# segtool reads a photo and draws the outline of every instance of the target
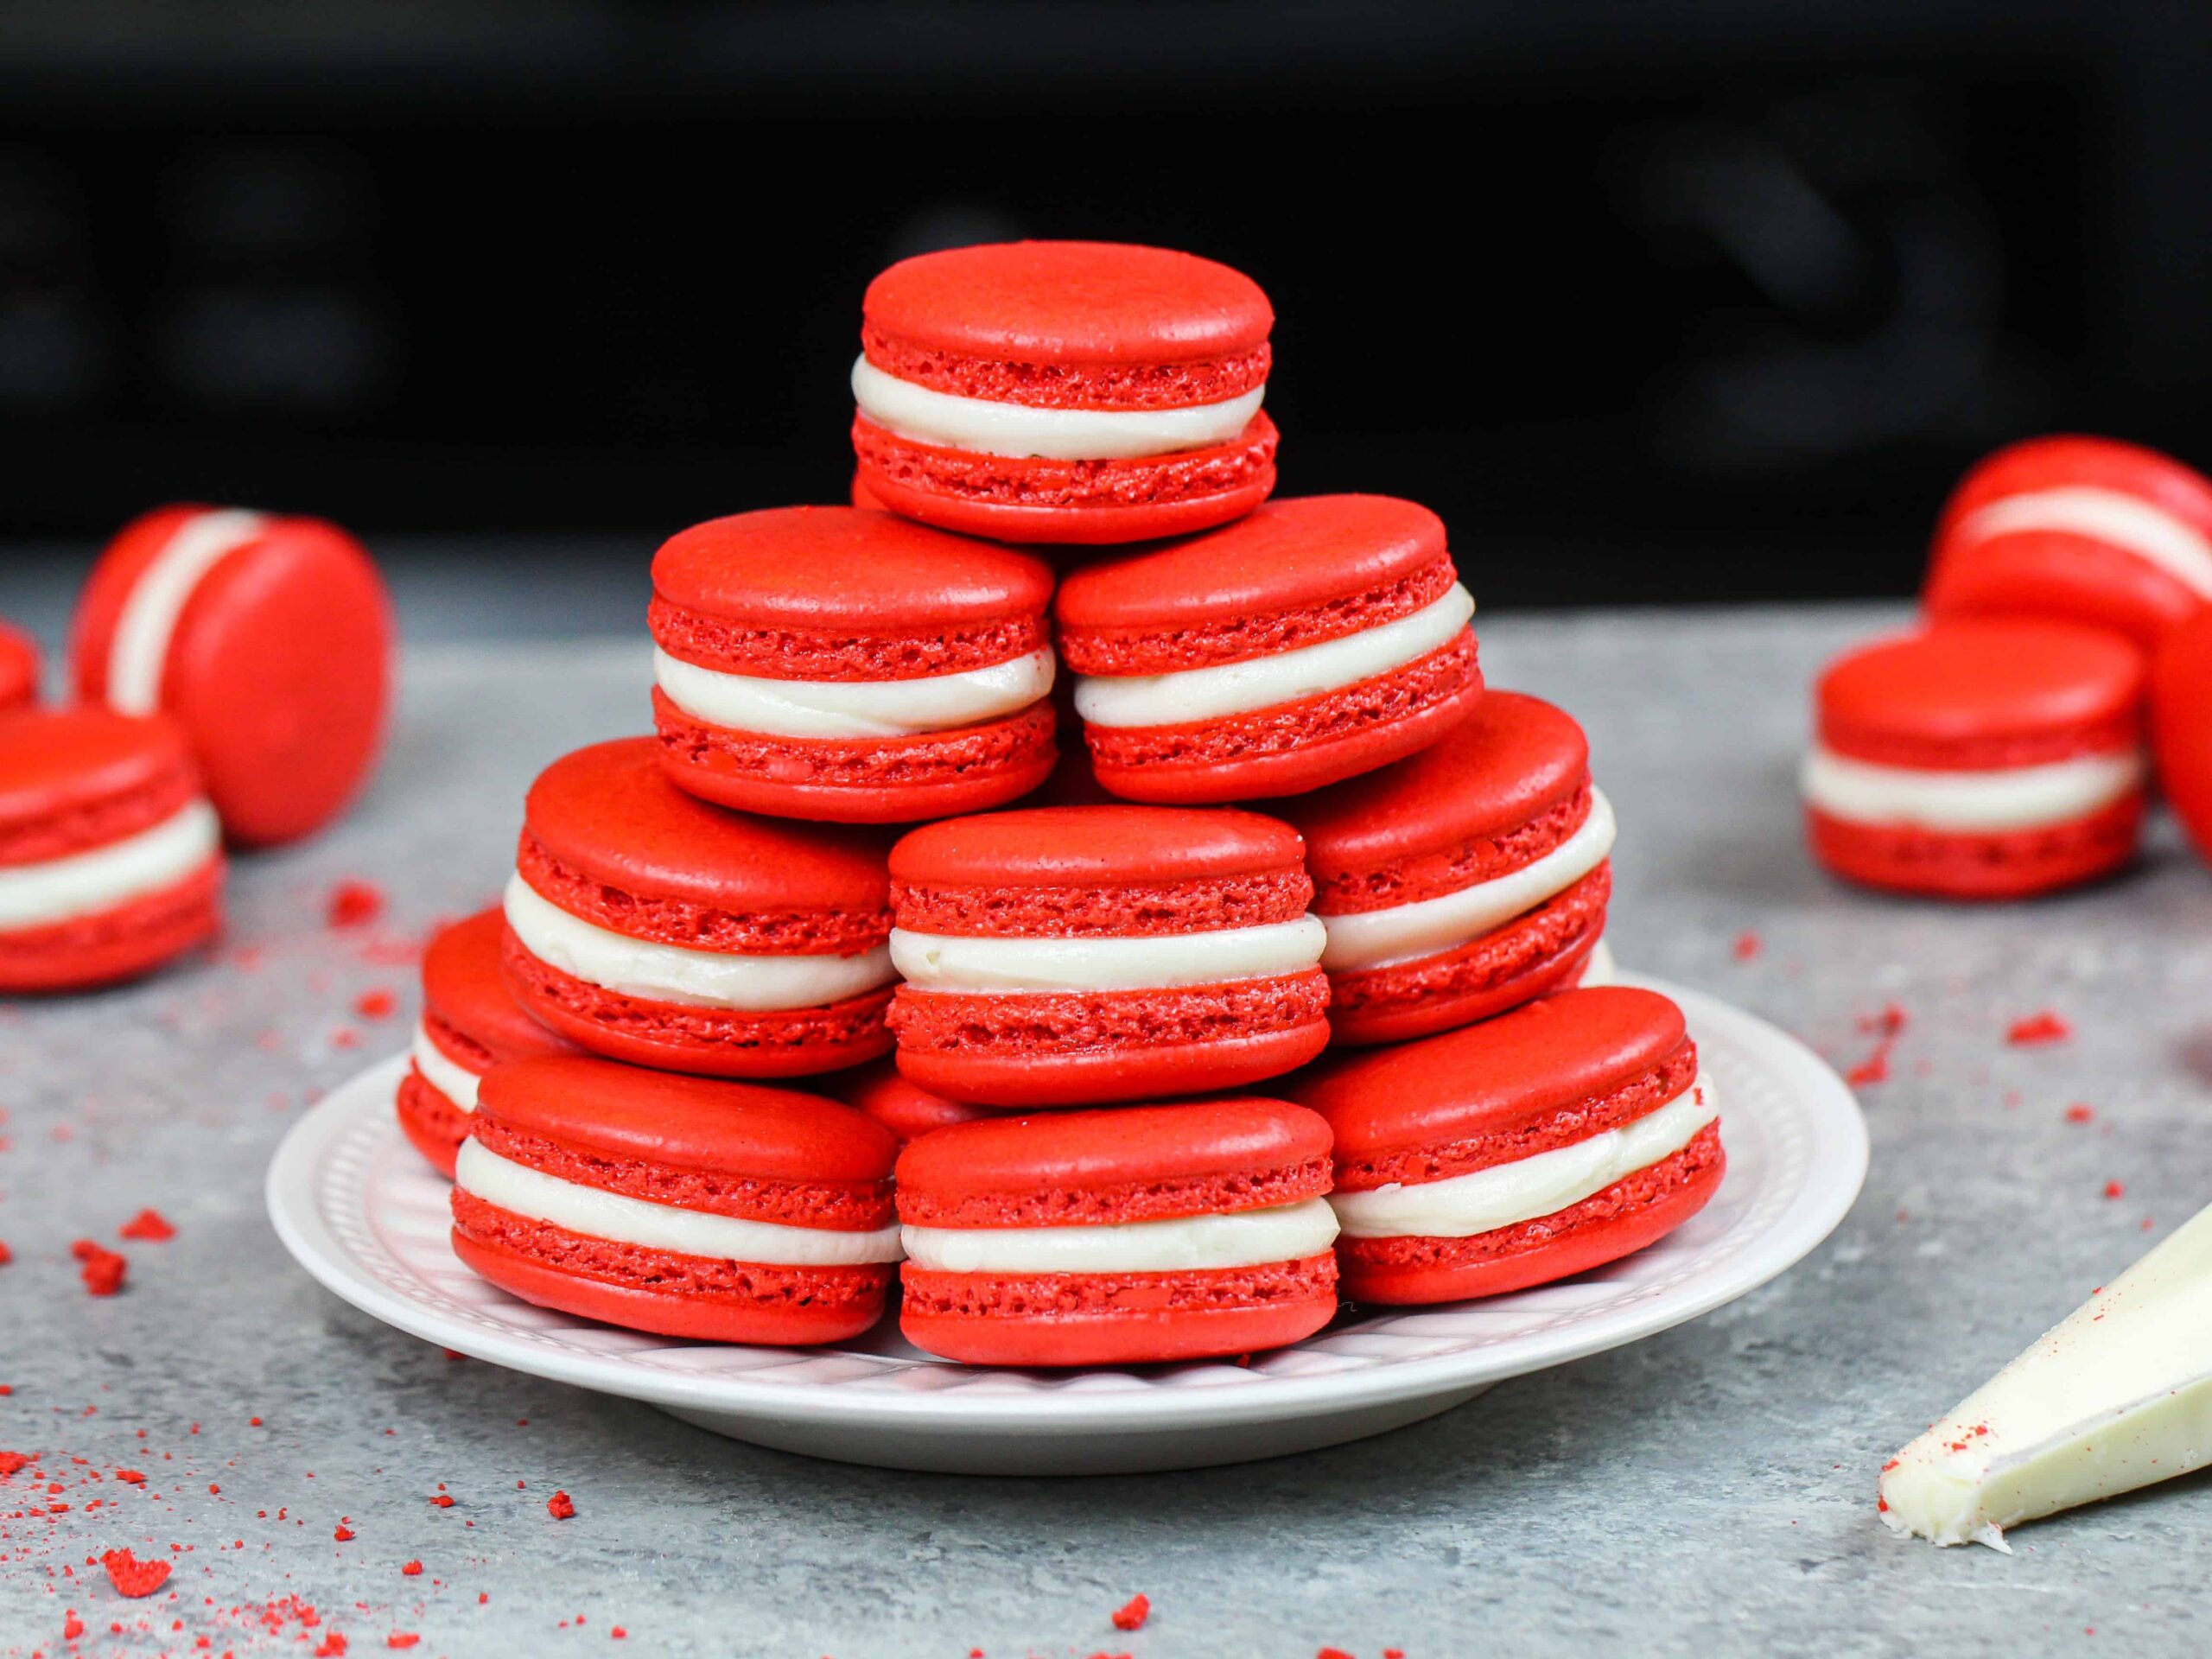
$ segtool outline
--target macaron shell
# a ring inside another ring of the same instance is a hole
[[[0,855],[13,862],[59,858],[143,830],[182,807],[197,794],[197,779],[181,728],[165,716],[133,716],[92,705],[30,713],[0,723]]]
[[[1329,1026],[1319,1018],[1281,1030],[1246,1033],[1187,1043],[1119,1046],[1084,1052],[944,1052],[901,1049],[896,1058],[901,1073],[924,1089],[975,1104],[1000,1109],[1043,1109],[1096,1106],[1239,1088],[1283,1075],[1319,1055],[1329,1041]]]
[[[1115,804],[1106,805],[1027,808],[933,823],[908,833],[892,848],[888,866],[895,881],[914,887],[987,886],[990,887],[1145,885],[1259,874],[1300,865],[1305,847],[1297,831],[1278,818],[1237,810],[1198,810]]]
[[[1540,910],[1455,950],[1357,974],[1332,976],[1331,1041],[1342,1047],[1402,1042],[1473,1024],[1577,984],[1603,932],[1610,877],[1593,893],[1579,899],[1573,888]]]
[[[404,1135],[422,1156],[450,1181],[454,1173],[458,1152],[472,1125],[473,1115],[463,1111],[412,1066],[400,1081],[396,1094],[396,1115]]]
[[[10,625],[0,623],[0,714],[35,706],[38,699],[42,665],[41,652],[34,637]]]
[[[499,964],[505,925],[501,911],[494,906],[447,926],[434,938],[423,954],[422,971],[425,1014],[447,1022],[499,1061],[540,1055],[575,1054],[580,1051],[531,1017],[509,992]]]
[[[1036,504],[917,487],[899,480],[862,448],[855,487],[896,514],[947,531],[1008,543],[1037,545],[1095,546],[1121,544],[1188,534],[1240,519],[1266,500],[1276,485],[1274,428],[1262,413],[1236,444],[1143,461],[1082,464],[1127,481],[1120,492],[1127,499],[1071,505]],[[1193,454],[1207,458],[1198,464],[1236,471],[1239,480],[1225,487],[1166,493],[1155,482],[1192,467]],[[1230,467],[1236,451],[1263,448],[1266,458],[1255,464]],[[991,457],[940,463],[973,468]],[[899,445],[928,456],[944,454],[918,445]]]
[[[890,1131],[902,1146],[940,1128],[990,1116],[989,1109],[931,1093],[900,1075],[889,1055],[865,1065],[825,1077],[821,1085],[830,1096],[861,1111]]]
[[[146,974],[210,939],[219,931],[225,867],[219,853],[197,871],[171,887],[121,905],[44,926],[0,932],[0,992],[13,994],[73,990],[122,982]]]
[[[2000,835],[1942,834],[1910,826],[1893,827],[1848,823],[1808,809],[1806,815],[1808,839],[1815,858],[1832,873],[1860,885],[1903,893],[1967,901],[1988,901],[2035,897],[2103,878],[2124,868],[2134,860],[2146,805],[2146,793],[2140,789],[2090,816],[2071,823]]]
[[[2155,662],[2152,695],[2153,742],[2158,776],[2167,798],[2202,856],[2212,861],[2212,613],[2205,613],[2187,622],[2167,640]]]

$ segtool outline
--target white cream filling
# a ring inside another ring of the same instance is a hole
[[[894,1224],[864,1231],[799,1227],[664,1205],[562,1179],[505,1159],[473,1138],[464,1142],[457,1159],[455,1186],[504,1210],[592,1237],[702,1257],[772,1265],[835,1267],[896,1262],[900,1256],[899,1229]]]
[[[1338,1222],[1325,1198],[1317,1198],[1267,1208],[1109,1224],[970,1229],[906,1226],[901,1232],[907,1258],[921,1269],[959,1273],[1125,1273],[1182,1271],[1242,1267],[1300,1259],[1327,1251],[1338,1234]]]
[[[195,799],[151,828],[117,842],[56,859],[0,868],[0,930],[19,930],[48,925],[118,906],[183,881],[217,855],[220,842],[219,824],[207,803]]]
[[[982,668],[912,679],[870,682],[785,680],[728,673],[681,660],[656,647],[653,653],[655,677],[662,691],[683,712],[706,723],[729,729],[809,739],[898,737],[961,728],[995,719],[1028,707],[1049,693],[1054,678],[1054,658],[1047,648]]]
[[[1230,716],[1304,699],[1390,671],[1442,647],[1464,629],[1475,612],[1475,601],[1465,586],[1456,583],[1445,594],[1410,615],[1347,636],[1247,660],[1157,675],[1078,677],[1073,701],[1085,722],[1105,728],[1141,728]]]
[[[166,655],[180,614],[197,584],[221,558],[259,536],[269,523],[265,514],[227,508],[200,513],[187,519],[149,563],[130,590],[118,615],[110,645],[105,696],[108,706],[129,714],[147,715],[158,709]]]
[[[893,929],[890,938],[890,959],[910,989],[926,992],[1036,993],[1184,987],[1292,974],[1311,969],[1320,961],[1327,934],[1319,918],[1309,913],[1292,921],[1180,935],[1102,938],[981,938],[938,935]]]
[[[702,950],[638,939],[599,927],[556,906],[540,895],[518,874],[510,879],[502,900],[505,918],[531,955],[566,974],[619,994],[652,1001],[753,1012],[817,1007],[845,1000],[890,982],[894,976],[888,951],[880,946],[856,955],[746,955]]]
[[[1389,1185],[1368,1191],[1336,1192],[1329,1198],[1347,1237],[1430,1236],[1467,1237],[1557,1213],[1681,1151],[1719,1112],[1711,1078],[1700,1072],[1690,1087],[1664,1105],[1627,1125],[1521,1160],[1431,1182]]]
[[[1943,771],[1885,766],[1857,760],[1816,746],[1807,756],[1800,773],[1804,800],[1828,817],[1856,823],[1969,833],[2011,831],[2063,823],[2097,811],[2141,787],[2147,775],[2147,760],[2140,751],[2088,756],[2042,765],[1983,771]]]
[[[1592,947],[1586,961],[1584,970],[1577,983],[1577,988],[1592,988],[1614,985],[1619,983],[1619,973],[1615,957],[1608,942],[1602,936]]]
[[[1134,459],[1205,448],[1230,442],[1242,433],[1262,404],[1265,386],[1212,404],[1155,410],[1117,410],[1040,407],[948,394],[902,380],[870,364],[863,354],[855,364],[851,385],[859,410],[872,423],[903,437],[939,447],[998,455],[1078,461]]]
[[[1523,868],[1435,898],[1375,911],[1322,917],[1329,939],[1321,963],[1326,969],[1347,971],[1385,966],[1455,949],[1546,903],[1590,874],[1608,855],[1615,840],[1616,820],[1605,794],[1593,789],[1591,810],[1584,823],[1566,841]]]
[[[2002,536],[2037,532],[2067,533],[2094,540],[2134,556],[2171,575],[2202,598],[2212,599],[2212,542],[2193,525],[2149,501],[2122,492],[2088,486],[2066,486],[2005,497],[1979,509],[1962,520],[1954,533],[1960,543],[1976,543]]]
[[[410,1054],[416,1067],[428,1083],[461,1112],[474,1112],[480,1077],[460,1065],[439,1048],[425,1026],[418,1022],[412,1038]]]

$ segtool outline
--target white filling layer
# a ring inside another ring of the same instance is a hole
[[[1588,817],[1566,841],[1522,868],[1435,898],[1376,911],[1323,917],[1329,940],[1321,964],[1331,970],[1354,970],[1389,965],[1453,950],[1546,903],[1590,874],[1608,855],[1617,834],[1614,815],[1603,792],[1594,790]]]
[[[2199,596],[2212,600],[2212,542],[2189,523],[2143,499],[2118,491],[2087,486],[2066,486],[2004,498],[1974,512],[1961,523],[1955,534],[1960,543],[1978,543],[2006,535],[2045,531],[2072,534],[2098,541],[2141,559],[2175,577]]]
[[[1465,587],[1456,582],[1447,593],[1414,613],[1362,632],[1268,656],[1154,676],[1078,677],[1074,700],[1078,714],[1088,723],[1106,728],[1141,728],[1230,716],[1300,700],[1391,671],[1445,645],[1465,626],[1475,612],[1475,601]]]
[[[755,1012],[817,1007],[842,1001],[887,983],[894,977],[888,951],[881,946],[855,956],[807,955],[744,955],[696,950],[632,938],[577,918],[542,898],[517,874],[508,882],[502,902],[506,920],[531,955],[566,974],[617,993],[652,1001]]]
[[[0,929],[16,930],[43,926],[118,906],[181,882],[215,856],[221,839],[217,817],[207,803],[195,799],[155,826],[120,841],[60,858],[0,869]]]
[[[2085,757],[2036,766],[1985,771],[1942,771],[1892,767],[1859,761],[1816,746],[1807,757],[1801,772],[1801,788],[1806,802],[1831,817],[1858,823],[1971,833],[2019,830],[2063,823],[2095,812],[2143,786],[2147,772],[2146,759],[2140,751]]]
[[[1367,1191],[1333,1193],[1330,1198],[1346,1236],[1356,1237],[1418,1236],[1465,1237],[1555,1214],[1681,1151],[1719,1112],[1710,1077],[1701,1072],[1681,1095],[1631,1123],[1531,1157],[1432,1182],[1390,1185]]]
[[[896,1224],[870,1230],[841,1230],[791,1226],[657,1204],[555,1178],[501,1157],[473,1138],[464,1142],[457,1160],[455,1186],[502,1209],[593,1237],[702,1257],[772,1265],[835,1267],[896,1262],[902,1254]]]
[[[1319,918],[1309,913],[1293,921],[1181,935],[1115,938],[979,938],[936,935],[894,929],[890,937],[890,959],[910,988],[921,991],[1000,993],[1095,991],[1192,986],[1297,973],[1313,968],[1320,961],[1327,934]]]
[[[424,1024],[417,1023],[410,1049],[414,1064],[427,1082],[461,1111],[473,1113],[476,1109],[480,1076],[460,1065],[437,1046]]]
[[[1608,943],[1602,936],[1593,946],[1586,961],[1584,970],[1577,983],[1577,988],[1592,988],[1614,985],[1619,982],[1618,963]]]
[[[983,668],[919,678],[872,682],[784,680],[728,673],[683,661],[656,647],[653,655],[655,677],[662,691],[683,712],[708,724],[731,729],[800,738],[827,739],[906,736],[974,725],[1026,709],[1049,693],[1054,678],[1054,658],[1050,650],[1041,650]]]
[[[2009,1554],[2003,1528],[2181,1475],[2212,1462],[2212,1208],[2200,1212],[2042,1338],[1897,1455],[1879,1477],[1883,1520],[1894,1530],[1947,1546],[1977,1541]],[[2130,1519],[2115,1516],[2113,1524],[2126,1531]]]
[[[859,410],[870,422],[903,437],[938,447],[1006,456],[1079,461],[1133,459],[1205,448],[1231,441],[1242,433],[1262,404],[1265,386],[1217,403],[1158,410],[1116,410],[1039,407],[948,394],[900,379],[871,365],[863,354],[855,364],[851,385]]]
[[[145,567],[125,599],[111,640],[105,698],[110,707],[133,715],[149,715],[159,708],[162,673],[168,645],[181,613],[198,582],[221,558],[260,535],[269,521],[263,513],[227,508],[188,518]]]
[[[1327,1199],[1317,1198],[1268,1208],[1109,1224],[992,1229],[950,1229],[908,1226],[902,1230],[906,1256],[920,1268],[959,1273],[1120,1273],[1181,1271],[1250,1266],[1305,1258],[1330,1249],[1338,1227]]]

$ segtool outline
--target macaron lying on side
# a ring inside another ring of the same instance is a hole
[[[898,1160],[897,1199],[905,1249],[900,1329],[925,1351],[973,1364],[1042,1366],[1135,1363],[1247,1352],[1297,1342],[1324,1326],[1336,1312],[1335,1220],[1328,1205],[1330,1133],[1315,1114],[1278,1100],[1233,1098],[971,1122],[944,1129],[909,1145]]]
[[[880,1319],[899,1248],[890,1179],[897,1145],[889,1132],[853,1109],[794,1091],[671,1075],[589,1058],[539,1058],[496,1066],[485,1078],[471,1135],[459,1153],[452,1198],[453,1247],[464,1264],[498,1287],[541,1306],[633,1329],[689,1339],[785,1344],[836,1342],[861,1333]]]

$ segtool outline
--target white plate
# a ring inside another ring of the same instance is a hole
[[[1352,1310],[1306,1343],[1251,1360],[1059,1373],[968,1369],[921,1355],[887,1325],[849,1346],[799,1350],[696,1344],[635,1333],[536,1308],[485,1284],[461,1265],[448,1244],[448,1185],[424,1166],[397,1132],[391,1101],[405,1056],[375,1065],[327,1096],[289,1133],[269,1171],[266,1198],[278,1236],[307,1271],[349,1303],[404,1331],[481,1360],[658,1406],[717,1433],[819,1457],[899,1468],[1003,1474],[1093,1473],[1225,1464],[1341,1443],[1423,1419],[1467,1400],[1495,1383],[1668,1330],[1747,1293],[1796,1262],[1826,1237],[1856,1199],[1867,1165],[1868,1139],[1855,1101],[1837,1075],[1803,1046],[1760,1020],[1700,993],[1646,981],[1681,1004],[1719,1094],[1729,1170],[1719,1193],[1700,1215],[1647,1251],[1573,1279],[1502,1298],[1423,1311]]]

